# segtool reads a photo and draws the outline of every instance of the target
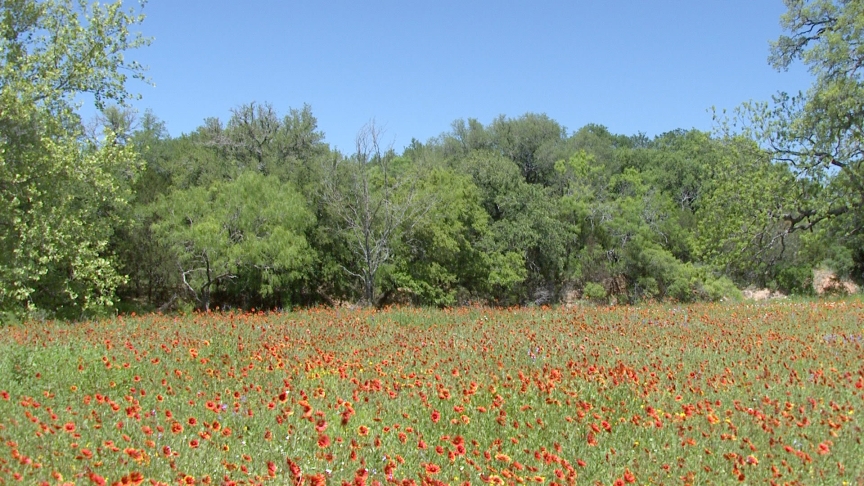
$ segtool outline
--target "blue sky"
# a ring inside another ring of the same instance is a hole
[[[208,116],[228,120],[231,108],[250,101],[270,102],[281,115],[308,102],[331,146],[350,153],[357,131],[372,118],[385,128],[385,140],[400,152],[414,137],[423,142],[448,130],[452,120],[473,117],[485,124],[500,114],[515,118],[527,112],[545,113],[572,131],[592,122],[605,125],[614,133],[655,135],[677,128],[712,129],[710,107],[731,109],[747,100],[767,100],[777,91],[797,92],[808,87],[811,78],[800,66],[779,74],[768,64],[769,42],[781,34],[779,18],[785,9],[781,0],[695,0],[448,1],[391,1],[151,0],[144,9],[143,34],[153,37],[152,45],[127,55],[147,65],[154,87],[132,82],[128,88],[144,97],[135,104],[139,110],[150,109],[165,122],[172,137],[195,130]]]

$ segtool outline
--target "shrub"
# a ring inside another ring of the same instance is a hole
[[[605,288],[601,284],[593,282],[585,283],[582,294],[584,298],[591,301],[598,302],[604,301],[607,295]]]

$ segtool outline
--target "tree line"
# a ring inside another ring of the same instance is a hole
[[[359,130],[353,151],[331,150],[309,105],[279,113],[270,103],[251,102],[234,108],[229,119],[208,118],[194,132],[172,137],[155,113],[138,114],[127,106],[126,75],[143,77],[143,69],[119,54],[146,44],[148,39],[128,34],[144,17],[119,3],[102,5],[65,1],[3,0],[0,4],[0,82],[0,309],[9,317],[24,314],[76,318],[110,312],[229,308],[268,309],[347,302],[374,305],[405,303],[427,306],[553,304],[576,298],[600,302],[634,303],[659,300],[687,302],[738,297],[740,288],[758,285],[797,294],[809,292],[813,268],[828,268],[842,276],[862,276],[861,206],[864,201],[860,147],[863,113],[858,68],[861,6],[844,2],[791,2],[783,21],[788,33],[772,45],[772,60],[779,69],[799,59],[810,66],[816,80],[808,93],[745,105],[729,116],[719,116],[715,133],[678,129],[653,137],[615,134],[593,123],[572,132],[544,114],[457,120],[438,137],[395,150],[374,120]],[[75,98],[90,93],[101,110],[99,120],[83,121],[75,110]]]

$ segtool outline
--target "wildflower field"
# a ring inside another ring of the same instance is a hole
[[[861,414],[864,407],[864,305],[857,299],[831,301],[564,309],[345,310],[319,309],[290,313],[216,313],[185,316],[127,316],[86,323],[32,323],[0,328],[0,484],[508,484],[864,484],[864,452]]]

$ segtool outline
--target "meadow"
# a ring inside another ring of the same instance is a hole
[[[864,447],[861,443],[864,399],[864,302],[854,299],[676,306],[429,310],[398,307],[381,311],[322,308],[288,313],[209,313],[184,316],[125,316],[85,323],[35,322],[0,328],[0,484],[287,484],[291,485],[362,484],[864,484]]]

